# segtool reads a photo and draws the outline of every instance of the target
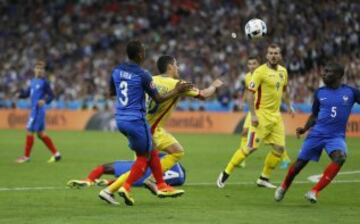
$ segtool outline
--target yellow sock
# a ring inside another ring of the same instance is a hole
[[[168,170],[172,167],[184,156],[184,152],[177,152],[179,153],[174,153],[165,155],[162,159],[161,157],[161,163],[162,171],[164,172]]]
[[[118,177],[116,181],[114,182],[109,186],[108,185],[108,190],[112,193],[114,193],[124,184],[128,177],[130,173],[130,171],[127,172]]]
[[[225,169],[225,172],[230,175],[233,172],[234,168],[240,164],[246,158],[247,154],[244,153],[243,148],[241,148],[237,150],[236,151],[232,157],[230,161],[227,165]]]
[[[291,161],[291,160],[288,154],[287,150],[284,150],[283,154],[282,155],[282,160],[285,161]]]
[[[267,155],[265,160],[263,169],[262,174],[261,176],[266,178],[270,178],[272,170],[276,168],[280,162],[281,160],[282,154],[279,153],[279,152],[272,150],[267,154]]]

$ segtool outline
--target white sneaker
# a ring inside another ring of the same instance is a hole
[[[218,188],[223,188],[225,187],[225,183],[229,176],[228,174],[223,171],[223,172],[220,173],[217,179],[216,183]]]
[[[306,199],[310,202],[314,204],[315,203],[317,202],[317,197],[316,192],[312,191],[310,191],[305,194],[305,199]]]
[[[116,201],[114,197],[114,194],[113,194],[109,192],[107,192],[109,191],[105,189],[101,191],[100,190],[99,197],[99,198],[105,201],[110,204],[115,205],[119,205],[119,202]]]
[[[273,189],[274,189],[278,187],[274,185],[267,180],[264,180],[260,178],[258,179],[257,179],[256,183],[258,187],[263,187]]]
[[[29,162],[30,161],[30,157],[22,156],[18,158],[17,158],[15,162],[21,164],[22,163]]]
[[[149,178],[145,180],[144,183],[144,187],[148,189],[153,195],[158,195],[158,191],[157,186],[155,182]]]
[[[279,202],[282,201],[285,195],[286,191],[283,187],[279,186],[276,190],[274,196],[275,201]]]

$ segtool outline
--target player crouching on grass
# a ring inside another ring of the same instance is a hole
[[[312,203],[316,203],[319,192],[323,189],[332,181],[339,171],[346,160],[347,150],[347,146],[345,140],[345,133],[348,119],[350,115],[354,103],[360,103],[360,91],[347,85],[342,84],[342,78],[344,74],[344,67],[336,63],[330,63],[325,66],[322,76],[325,86],[317,89],[314,94],[314,99],[312,107],[312,113],[308,119],[304,127],[297,128],[296,132],[298,137],[311,129],[302,146],[297,160],[289,169],[286,177],[282,183],[277,189],[274,197],[276,201],[281,201],[285,195],[296,175],[307,165],[310,160],[319,161],[323,148],[331,159],[331,163],[326,167],[320,180],[311,190],[305,194],[305,198]]]
[[[128,172],[135,161],[129,160],[121,160],[117,161],[100,165],[94,168],[85,179],[72,180],[68,181],[67,185],[71,188],[85,188],[93,186],[107,186],[113,183],[116,179],[99,179],[104,175],[112,175],[117,178],[122,175]],[[163,174],[163,178],[168,185],[173,186],[179,186],[185,184],[186,174],[184,167],[179,163],[177,163],[173,166]],[[148,168],[145,173],[144,177],[134,183],[134,186],[142,186],[144,182],[151,174],[151,170]]]

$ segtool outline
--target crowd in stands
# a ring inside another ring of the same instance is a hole
[[[33,73],[32,69],[36,60],[42,58],[46,60],[48,76],[56,95],[53,107],[74,109],[81,108],[98,108],[109,107],[107,97],[109,76],[113,67],[126,59],[124,47],[129,40],[135,38],[145,42],[147,59],[143,66],[153,74],[157,74],[156,61],[161,54],[169,54],[177,58],[182,78],[192,82],[200,88],[207,87],[217,76],[224,80],[227,86],[217,93],[217,97],[210,103],[232,110],[240,110],[244,108],[242,97],[247,55],[257,53],[264,59],[265,47],[273,41],[282,47],[283,61],[289,72],[289,88],[292,100],[296,103],[310,103],[314,89],[320,86],[320,72],[323,64],[332,59],[346,66],[346,83],[360,88],[360,79],[356,77],[360,72],[360,3],[356,1],[322,1],[298,0],[294,1],[278,0],[263,1],[259,0],[207,0],[201,1],[181,0],[123,1],[89,0],[68,1],[64,0],[40,1],[14,1],[6,0],[0,2],[0,106],[7,107],[12,106],[15,93],[26,86]],[[244,34],[243,28],[248,19],[257,17],[263,19],[267,24],[269,33],[266,38],[256,42],[248,40]],[[208,109],[204,103],[197,103],[195,107],[188,101],[183,101],[183,109]]]

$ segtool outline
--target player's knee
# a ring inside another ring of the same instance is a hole
[[[37,131],[37,136],[40,140],[41,139],[45,136],[44,133],[38,132]]]
[[[243,129],[242,132],[242,137],[246,137],[248,134],[248,129],[246,128],[247,129]]]
[[[345,163],[346,159],[346,155],[343,153],[336,153],[338,154],[334,154],[332,157],[332,161],[340,165],[343,165]]]
[[[185,153],[183,152],[185,151],[179,151],[171,154],[178,160],[178,161],[182,159],[183,158]]]
[[[251,154],[257,150],[257,148],[249,147],[247,147],[245,153],[246,157],[247,156]]]

